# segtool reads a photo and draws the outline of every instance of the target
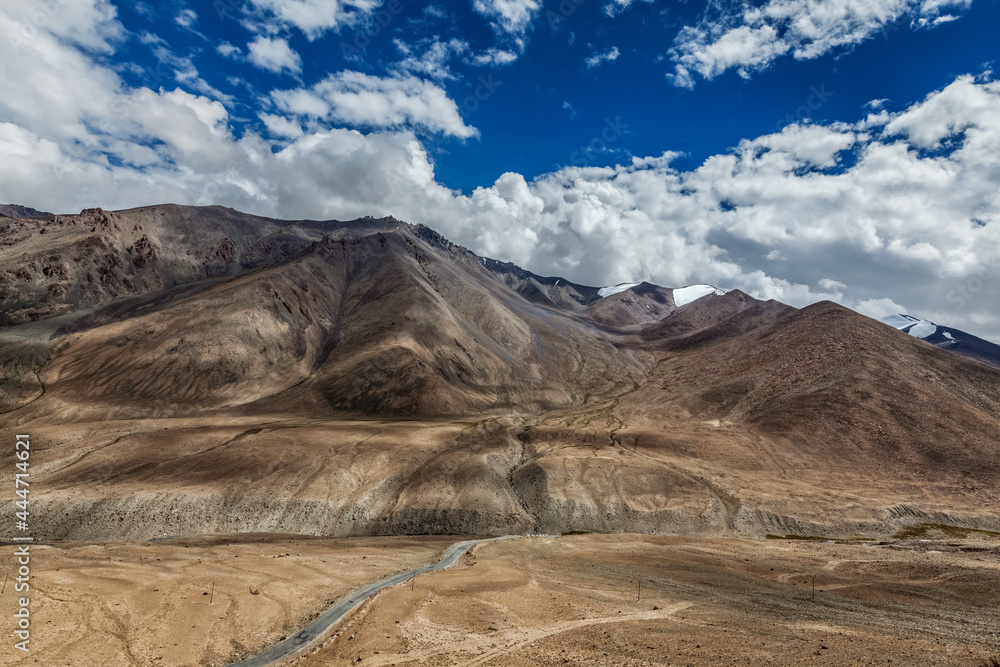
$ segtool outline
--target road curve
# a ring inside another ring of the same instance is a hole
[[[485,542],[506,540],[518,536],[505,536],[503,537],[462,541],[454,544],[446,549],[442,558],[436,563],[396,574],[363,587],[338,601],[296,634],[252,657],[229,665],[229,667],[266,667],[303,649],[325,633],[335,623],[370,597],[382,589],[408,581],[413,576],[427,572],[446,568],[454,564],[462,554],[474,545]]]

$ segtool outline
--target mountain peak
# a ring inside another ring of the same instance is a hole
[[[938,325],[932,322],[925,320],[906,314],[897,314],[879,318],[882,322],[918,338],[925,339],[934,335],[938,330]]]
[[[694,301],[703,297],[711,295],[724,295],[726,291],[711,285],[703,284],[697,284],[673,289],[673,294],[674,302],[678,307]]]
[[[49,217],[53,215],[52,213],[44,212],[28,207],[16,204],[0,204],[0,217],[15,218],[30,218]]]
[[[938,347],[1000,369],[1000,346],[966,332],[939,324],[907,314],[896,314],[879,318],[881,322]]]
[[[635,283],[620,283],[616,285],[602,287],[598,289],[598,296],[602,298],[610,296],[633,288],[639,286],[642,282],[637,282]]]

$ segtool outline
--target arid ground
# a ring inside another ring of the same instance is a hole
[[[644,283],[611,294],[477,255],[429,229],[390,218],[316,222],[269,220],[223,208],[163,205],[118,212],[89,209],[78,215],[3,219],[0,240],[0,434],[30,434],[32,653],[0,648],[0,662],[25,665],[224,665],[252,655],[297,631],[333,602],[366,584],[437,561],[444,548],[466,536],[564,534],[480,545],[453,567],[378,593],[298,659],[304,665],[769,664],[978,664],[999,654],[1000,369],[960,356],[828,301],[799,309],[732,290],[687,301],[673,289]],[[15,523],[0,524],[0,565],[11,572]],[[0,483],[28,463],[0,446]],[[0,597],[0,614],[13,621],[16,599],[9,585]],[[17,506],[12,483],[0,499],[0,512],[12,520]]]
[[[479,545],[451,569],[420,576],[413,585],[385,589],[330,631],[317,645],[286,664],[310,665],[765,665],[814,664],[977,665],[1000,652],[1000,538],[971,532],[961,537],[931,530],[880,541],[750,540],[625,535],[567,535],[557,539],[532,537]],[[334,599],[387,574],[430,562],[456,537],[333,539],[272,536],[244,536],[135,543],[62,543],[36,548],[34,564],[33,651],[24,658],[0,651],[4,665],[220,665],[248,656],[298,629]],[[0,597],[4,616],[12,609],[13,595]]]

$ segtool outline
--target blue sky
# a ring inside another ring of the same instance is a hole
[[[272,25],[263,30],[276,40],[284,40],[301,61],[298,69],[282,68],[277,73],[243,59],[220,55],[219,44],[228,44],[244,53],[262,30],[247,14],[244,0],[217,0],[214,5],[115,3],[121,21],[138,38],[127,41],[115,57],[138,68],[126,76],[133,85],[186,86],[155,54],[158,45],[191,62],[207,83],[233,99],[232,110],[241,117],[232,124],[267,133],[258,115],[268,92],[318,82],[331,73],[350,70],[381,77],[393,73],[408,54],[426,59],[434,44],[446,44],[446,55],[428,67],[439,67],[448,74],[431,78],[454,100],[465,123],[480,130],[474,141],[429,131],[423,138],[435,164],[438,182],[467,193],[511,170],[532,178],[568,165],[607,166],[630,158],[672,151],[683,153],[676,165],[690,168],[750,137],[760,136],[798,120],[857,122],[870,100],[885,99],[887,109],[903,109],[963,74],[983,72],[998,55],[995,33],[1000,23],[1000,3],[956,4],[940,15],[962,17],[929,29],[913,25],[910,13],[884,24],[856,43],[808,60],[783,58],[745,78],[732,68],[710,80],[697,78],[693,87],[676,86],[668,77],[675,69],[669,52],[681,30],[714,16],[705,3],[634,2],[609,17],[609,4],[600,0],[568,0],[543,4],[521,34],[490,29],[490,20],[466,4],[426,3],[412,0],[384,3],[355,21],[315,37],[292,26]],[[477,63],[472,59],[495,48],[516,57],[511,63]],[[624,131],[604,148],[598,139],[609,120],[619,119]],[[482,78],[496,85],[482,87],[487,99],[474,97]],[[613,51],[617,57],[594,64],[587,60]],[[143,43],[142,34],[156,35],[166,44]],[[345,123],[362,130],[371,129],[363,123]]]
[[[390,0],[216,0],[209,2],[118,3],[108,0],[9,0],[0,9],[0,196],[0,200],[64,212],[96,205],[114,209],[163,202],[222,204],[263,215],[338,219],[387,214],[426,224],[480,253],[592,285],[644,279],[670,286],[707,282],[800,306],[827,298],[874,316],[906,311],[1000,341],[1000,88],[994,75],[1000,10],[997,0],[761,0],[744,4],[631,0],[465,0],[453,3]]]

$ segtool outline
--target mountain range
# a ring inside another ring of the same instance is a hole
[[[1000,531],[1000,373],[972,339],[945,327],[957,355],[909,333],[827,301],[800,309],[705,285],[674,289],[640,282],[599,289],[537,274],[454,245],[431,229],[387,217],[348,221],[272,220],[224,208],[163,205],[114,212],[91,208],[77,215],[50,215],[18,209],[0,221],[0,429],[32,433],[38,486],[32,496],[41,537],[84,539],[142,539],[165,534],[284,532],[332,535],[586,531],[766,535],[886,534],[915,523],[935,522]]]
[[[981,362],[1000,369],[1000,345],[991,342],[954,328],[941,325],[906,314],[899,314],[881,318],[880,321],[941,348]]]

